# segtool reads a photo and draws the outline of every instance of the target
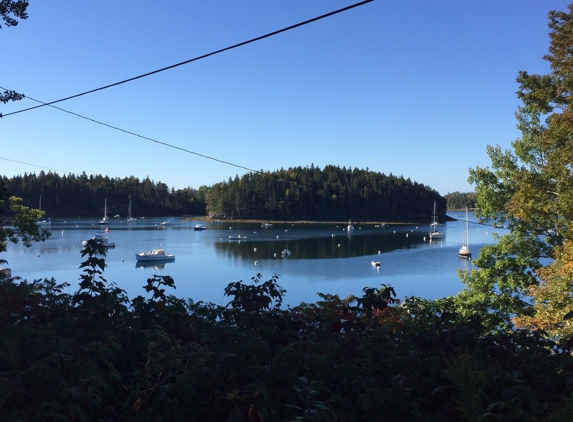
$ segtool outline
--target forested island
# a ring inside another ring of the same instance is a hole
[[[430,187],[401,177],[355,168],[327,166],[323,169],[312,165],[308,167],[297,167],[270,172],[266,171],[252,172],[209,187],[203,186],[198,189],[188,188],[176,190],[160,182],[154,182],[148,178],[141,180],[135,177],[115,178],[99,175],[60,175],[50,172],[31,173],[9,178],[4,176],[2,180],[9,194],[23,198],[23,205],[33,208],[41,207],[49,216],[66,215],[92,216],[102,214],[106,199],[108,215],[125,215],[130,201],[134,215],[207,215],[212,218],[235,219],[337,221],[348,220],[402,222],[429,221],[435,202],[437,216],[443,221],[447,208],[447,200]]]

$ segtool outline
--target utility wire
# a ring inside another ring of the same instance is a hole
[[[258,174],[266,174],[271,177],[288,182],[293,182],[289,178],[265,172],[266,171],[257,170],[241,165],[230,162],[199,153],[174,145],[161,141],[124,129],[93,119],[48,103],[37,100],[31,97],[27,97],[28,99],[72,115],[109,128],[115,130],[168,147],[174,149],[210,160],[252,172]],[[430,212],[408,209],[400,207],[394,207],[405,211],[418,213],[422,216],[431,216]],[[390,205],[387,203],[364,198],[355,198],[363,201],[381,205],[379,204]],[[490,226],[492,225],[470,221],[469,223],[479,225]],[[37,166],[35,165],[13,160],[7,160],[34,166]],[[295,182],[299,182],[298,180],[294,180]],[[0,89],[3,89],[0,85]]]
[[[43,166],[33,164],[15,160],[10,159],[2,157],[0,157],[1,160],[3,160],[17,163],[26,165],[31,166],[42,168],[53,171],[61,172],[65,172],[64,173],[67,171],[55,169]]]
[[[159,73],[168,70],[196,61],[249,44],[311,23],[346,11],[374,1],[375,0],[365,0],[360,2],[319,16],[266,34],[228,47],[224,48],[172,65],[134,77],[98,88],[87,91],[57,100],[42,104],[32,107],[8,113],[3,115],[0,112],[0,118],[8,116],[61,102],[103,90],[129,82]]]

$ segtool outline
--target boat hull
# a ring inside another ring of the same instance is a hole
[[[174,255],[154,256],[142,254],[135,254],[136,260],[139,262],[147,262],[168,261],[174,261],[175,259]]]

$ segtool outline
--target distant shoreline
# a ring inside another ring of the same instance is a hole
[[[183,220],[188,221],[193,220],[197,220],[211,222],[239,222],[243,223],[274,224],[328,224],[347,225],[349,221],[325,221],[303,220],[274,220],[252,219],[229,218],[225,219],[213,219],[206,216],[194,216],[192,217],[184,217]],[[392,225],[423,224],[423,222],[417,221],[399,221],[401,222],[394,221],[390,222],[388,221],[368,221],[352,220],[353,225],[361,224],[376,225]],[[455,221],[455,218],[448,217],[446,221]]]

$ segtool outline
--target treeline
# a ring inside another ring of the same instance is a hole
[[[98,215],[103,214],[105,200],[107,199],[107,213],[111,216],[115,214],[127,215],[129,200],[131,200],[133,216],[179,214],[205,215],[204,188],[197,190],[190,188],[176,190],[163,183],[151,181],[148,177],[142,180],[133,176],[121,179],[98,175],[87,176],[85,172],[78,176],[71,174],[61,176],[55,173],[41,171],[38,175],[34,173],[8,178],[4,176],[2,180],[9,195],[20,197],[24,200],[22,204],[31,208],[39,208],[41,199],[41,208],[48,216],[63,215]]]
[[[464,193],[456,192],[446,194],[445,197],[447,201],[447,210],[463,210],[467,208],[472,209],[476,207],[476,202],[477,198],[475,192]]]
[[[308,167],[298,167],[272,172],[249,173],[215,185],[208,189],[206,197],[206,211],[212,217],[258,219],[273,219],[290,220],[301,219],[321,221],[348,220],[390,221],[423,220],[430,218],[435,200],[438,215],[446,215],[446,200],[434,190],[424,185],[401,177],[355,168],[342,168],[331,165],[321,169],[312,165]]]

